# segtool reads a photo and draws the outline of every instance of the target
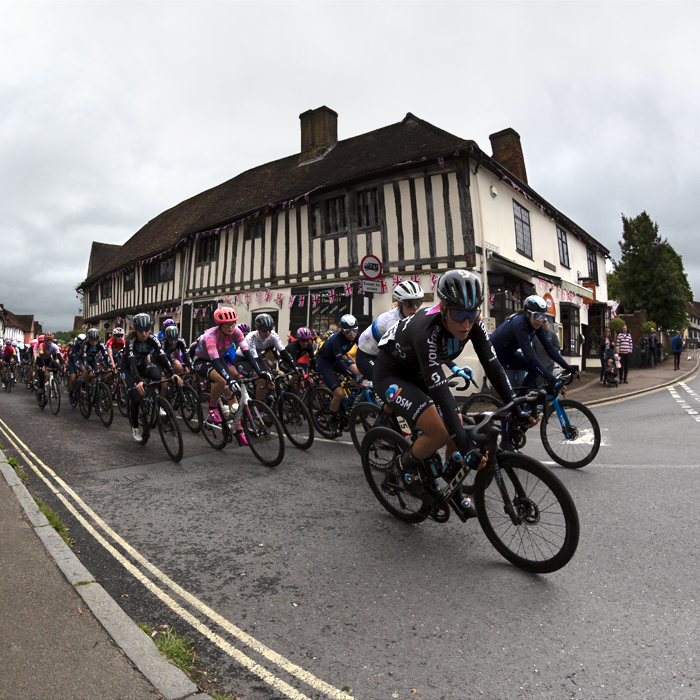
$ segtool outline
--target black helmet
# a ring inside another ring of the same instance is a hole
[[[90,328],[87,332],[87,336],[89,340],[99,340],[100,334],[98,329],[96,328]]]
[[[530,312],[539,312],[546,313],[547,309],[547,304],[545,300],[541,297],[537,295],[531,295],[525,299],[524,304],[524,309]]]
[[[149,315],[145,313],[139,313],[134,316],[132,322],[133,327],[138,331],[146,331],[150,330],[151,326],[151,320]]]
[[[340,327],[342,331],[353,331],[357,332],[358,328],[358,323],[356,318],[351,314],[345,314],[340,321]]]
[[[177,340],[179,336],[179,331],[176,325],[170,325],[164,329],[164,335],[165,337],[171,340]]]
[[[481,307],[483,300],[483,288],[480,278],[470,271],[458,269],[446,272],[441,276],[437,284],[437,295],[448,307],[469,310],[475,310]]]
[[[257,316],[256,317],[254,322],[257,329],[265,331],[266,330],[274,330],[274,322],[271,316],[264,313]]]

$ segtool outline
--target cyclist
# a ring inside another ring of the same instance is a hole
[[[3,371],[2,374],[2,388],[5,388],[5,384],[9,379],[9,374],[12,370],[12,366],[16,364],[17,358],[17,354],[15,348],[14,348],[10,339],[6,339],[2,352]]]
[[[69,395],[69,399],[72,406],[76,404],[75,390],[77,379],[78,368],[81,366],[82,343],[86,342],[87,337],[83,332],[78,336],[71,349],[68,360],[67,366],[67,370],[69,377],[68,383]]]
[[[176,322],[172,319],[169,318],[164,321],[162,325],[162,330],[159,332],[157,338],[162,344],[165,336],[165,331],[168,327],[172,326],[176,326]]]
[[[256,364],[245,361],[240,346],[236,351],[236,366],[242,368],[244,374],[253,374],[262,378],[256,384],[256,397],[263,402],[266,397],[268,385],[272,380],[273,366],[262,356],[269,348],[277,352],[286,363],[296,368],[296,365],[283,345],[281,340],[274,329],[274,321],[270,315],[265,313],[257,315],[254,322],[256,330],[249,332],[245,339]]]
[[[257,368],[257,363],[250,351],[245,337],[236,324],[238,316],[232,307],[219,307],[214,313],[215,326],[209,329],[199,338],[195,356],[194,369],[200,376],[210,379],[212,385],[209,408],[209,419],[214,423],[222,423],[222,417],[217,407],[218,401],[223,393],[226,400],[224,404],[224,419],[228,420],[230,416],[230,408],[235,400],[236,379],[240,376],[231,363],[228,353],[234,342],[250,366]],[[240,423],[236,426],[235,432],[239,445],[248,445]]]
[[[355,345],[358,328],[357,319],[351,314],[345,314],[340,321],[340,330],[329,337],[318,350],[316,357],[316,369],[323,379],[325,384],[334,393],[330,405],[330,416],[331,426],[340,435],[340,417],[339,412],[344,395],[344,391],[336,372],[349,376],[362,385],[363,378],[356,364],[344,356]]]
[[[179,385],[181,381],[178,375],[174,375],[172,367],[163,347],[155,335],[151,333],[151,324],[150,315],[143,313],[139,313],[134,316],[132,323],[134,329],[126,339],[124,352],[122,360],[122,374],[129,396],[129,411],[133,437],[139,444],[143,442],[143,426],[139,426],[138,419],[140,399],[145,393],[144,380],[158,381],[162,379],[162,372],[158,365],[151,360],[151,355],[165,371],[167,376],[174,378],[175,382]]]
[[[63,359],[59,351],[58,347],[54,342],[54,337],[52,333],[48,332],[41,336],[43,342],[37,343],[37,354],[35,360],[35,364],[37,371],[40,385],[37,394],[41,396],[44,392],[46,378],[44,368],[59,369],[62,365]]]
[[[107,359],[112,369],[117,370],[117,366],[121,364],[121,356],[125,347],[124,334],[124,330],[120,327],[116,327],[113,332],[112,337],[106,342]],[[108,385],[112,378],[112,374],[111,372],[105,376],[105,381]]]
[[[375,389],[410,426],[419,428],[422,433],[400,460],[399,473],[408,491],[419,498],[426,492],[419,476],[418,465],[446,444],[447,481],[454,476],[449,458],[457,450],[472,464],[482,469],[488,457],[472,451],[473,447],[462,425],[460,412],[442,368],[445,363],[456,375],[471,376],[471,369],[458,367],[454,361],[470,340],[489,379],[505,402],[512,401],[514,395],[504,371],[495,354],[480,316],[483,294],[481,280],[474,273],[464,270],[451,270],[442,275],[437,284],[438,305],[428,309],[423,309],[392,326],[380,340],[374,375]],[[516,407],[513,411],[519,422],[536,423]],[[475,515],[473,506],[466,504],[462,511],[469,517]],[[457,493],[454,500],[461,505],[461,494]]]
[[[105,346],[100,340],[100,334],[98,328],[91,328],[86,332],[87,340],[81,346],[80,364],[82,368],[81,381],[86,384],[89,378],[94,385],[97,381],[97,377],[93,376],[99,369],[98,364],[98,358],[102,358],[107,357],[107,352]]]
[[[306,372],[315,365],[315,354],[318,349],[318,344],[315,342],[312,331],[306,327],[300,327],[296,332],[296,337],[285,347],[292,360],[293,364],[286,363],[282,360],[280,364],[283,370],[287,372],[297,367]],[[299,381],[300,377],[295,375],[289,378],[289,386],[292,387]]]

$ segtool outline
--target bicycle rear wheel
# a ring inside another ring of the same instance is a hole
[[[105,427],[109,427],[113,420],[113,403],[110,391],[106,384],[103,382],[98,382],[96,389],[96,411],[102,423]]]
[[[54,378],[50,377],[49,381],[47,382],[48,386],[44,389],[48,392],[48,398],[51,412],[55,415],[57,415],[60,409],[61,400],[59,388]]]
[[[87,384],[81,384],[79,394],[78,402],[81,413],[86,420],[90,417],[92,410],[92,398]]]
[[[118,407],[120,412],[123,417],[128,417],[128,395],[126,387],[122,381],[120,381],[117,388],[116,398]]]
[[[355,405],[349,415],[349,431],[354,445],[360,455],[362,442],[367,432],[374,427],[375,418],[383,411],[379,406],[368,402],[362,402]]]
[[[490,542],[502,556],[519,568],[536,573],[550,573],[563,567],[571,560],[577,548],[579,537],[579,520],[574,502],[564,485],[552,472],[539,462],[530,457],[519,453],[501,452],[497,456],[503,479],[503,483],[516,513],[517,525],[504,510],[504,498],[489,467],[477,472],[474,497],[480,524]]]
[[[400,456],[411,447],[411,442],[392,429],[384,427],[369,430],[362,441],[361,450],[363,472],[373,493],[382,506],[396,518],[409,523],[420,523],[428,517],[429,511],[424,505],[422,499],[412,495],[405,489],[397,467]]]
[[[490,413],[494,411],[502,405],[501,401],[495,398],[491,394],[485,393],[478,393],[468,396],[462,407],[461,412],[463,417],[472,419],[477,423],[480,415],[486,413]]]
[[[330,423],[330,404],[333,398],[333,392],[325,386],[316,386],[309,395],[308,404],[309,410],[311,414],[315,428],[322,437],[329,439],[333,439],[338,436],[336,429]]]
[[[565,427],[561,425],[553,405],[548,403],[547,409],[542,418],[540,431],[543,446],[552,459],[562,466],[569,468],[580,468],[590,463],[598,453],[601,442],[601,434],[598,422],[591,410],[584,405],[574,400],[562,399],[558,403],[568,418],[570,425]]]
[[[242,417],[242,425],[249,447],[258,460],[266,466],[275,468],[284,458],[285,447],[282,427],[272,411],[265,403],[257,400],[250,400],[244,410]]]
[[[278,408],[278,414],[283,430],[292,444],[299,449],[305,450],[310,448],[314,440],[314,430],[312,418],[307,408],[299,397],[290,392],[284,392],[279,399]]]
[[[228,441],[228,428],[225,422],[217,423],[213,422],[209,416],[209,408],[210,394],[206,393],[202,393],[198,398],[198,414],[201,431],[206,441],[215,449],[220,450],[224,448]]]
[[[157,408],[158,414],[156,420],[159,433],[165,450],[173,461],[178,462],[182,459],[183,453],[183,441],[182,436],[175,413],[169,402],[161,397],[157,398]]]
[[[182,390],[182,396],[180,410],[183,419],[188,428],[195,433],[200,432],[201,428],[198,406],[198,397],[196,392],[192,387],[187,384],[183,383]]]

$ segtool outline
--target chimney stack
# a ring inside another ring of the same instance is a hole
[[[524,183],[528,184],[527,176],[519,134],[513,128],[508,128],[489,136],[492,147],[493,158]]]
[[[337,143],[337,123],[338,113],[325,106],[305,112],[299,115],[301,123],[301,153],[299,159],[299,165],[323,156],[327,150]]]

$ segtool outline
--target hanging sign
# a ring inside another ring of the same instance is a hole
[[[362,293],[382,293],[382,284],[380,280],[366,280],[362,282]]]
[[[363,275],[370,280],[376,280],[382,275],[382,263],[375,255],[366,255],[361,262],[361,270]]]

